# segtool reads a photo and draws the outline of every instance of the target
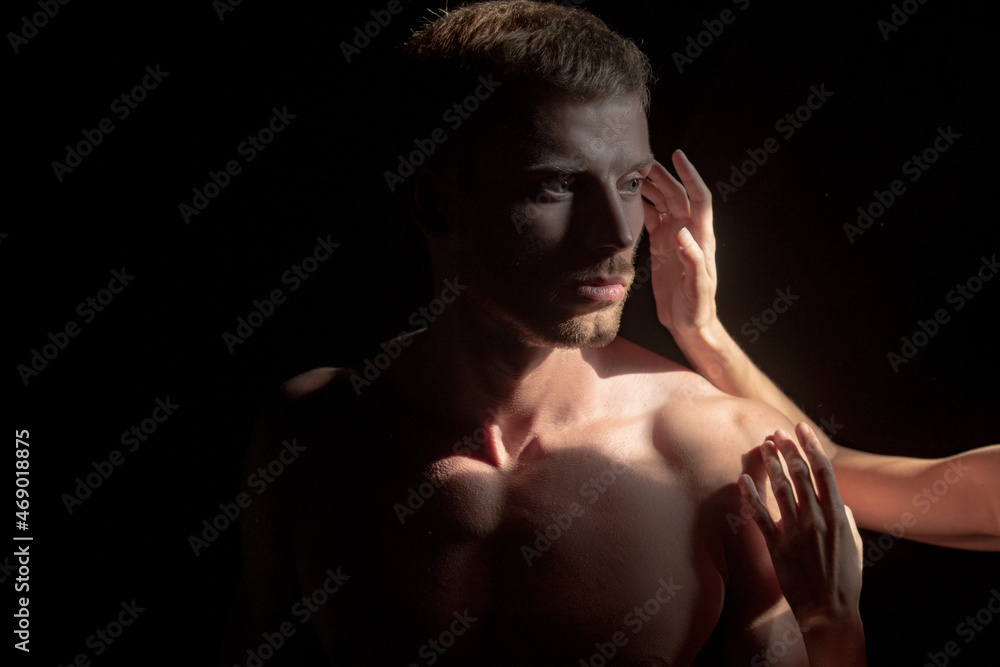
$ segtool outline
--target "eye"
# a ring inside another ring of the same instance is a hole
[[[572,176],[560,176],[560,177],[544,182],[543,185],[544,189],[554,194],[563,195],[571,193],[571,187],[574,180]]]
[[[637,194],[640,192],[643,181],[643,178],[637,176],[626,181],[623,191],[628,194]]]

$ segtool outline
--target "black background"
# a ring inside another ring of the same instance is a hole
[[[5,340],[17,367],[73,319],[82,330],[26,387],[18,372],[10,376],[12,425],[31,432],[31,664],[67,664],[84,652],[97,664],[211,663],[239,569],[238,528],[230,527],[196,558],[187,540],[237,494],[247,435],[260,402],[279,381],[318,365],[350,365],[406,326],[409,313],[432,298],[421,239],[382,177],[412,142],[392,130],[406,106],[388,100],[385,71],[390,55],[429,12],[412,2],[348,64],[338,47],[386,3],[270,3],[247,0],[222,17],[208,0],[196,3],[69,3],[15,54],[8,44],[7,202],[0,247],[6,290]],[[978,8],[929,1],[885,40],[876,23],[893,13],[889,3],[821,3],[819,7],[752,1],[744,12],[730,2],[591,2],[581,3],[642,46],[657,70],[650,122],[654,151],[664,162],[674,148],[684,148],[715,193],[721,319],[749,353],[811,416],[837,425],[837,441],[874,452],[940,457],[999,440],[996,335],[1000,282],[989,283],[959,312],[945,295],[1000,249],[992,196],[996,178],[996,35]],[[993,665],[1000,656],[1000,618],[966,644],[955,626],[983,607],[1000,580],[998,555],[948,550],[901,540],[866,569],[863,610],[871,663],[920,665],[951,640],[962,650],[949,664]],[[120,434],[151,415],[157,397],[181,407],[69,516],[61,497],[120,445]],[[655,317],[649,288],[637,290],[627,310],[622,335],[679,359]],[[276,287],[289,298],[232,354],[221,337]],[[177,207],[234,158],[244,170],[187,225]],[[908,188],[872,227],[850,242],[842,227],[896,178]],[[770,136],[781,148],[724,203],[715,185]],[[886,357],[941,307],[952,317],[914,358],[894,372]],[[116,128],[60,183],[51,165],[108,116]],[[916,183],[901,172],[902,163],[931,144],[941,126],[962,136]],[[76,305],[106,287],[112,271],[123,267],[136,278],[93,322],[84,325]],[[131,599],[146,610],[100,657],[85,642]],[[784,140],[773,126],[821,84],[834,94],[793,137]],[[737,18],[680,73],[671,57],[728,7]],[[327,236],[341,247],[293,293],[280,277]],[[238,144],[267,124],[275,107],[296,117],[249,165],[237,153]],[[753,343],[739,331],[786,287],[800,299]],[[170,75],[123,121],[109,107],[157,65]],[[16,31],[38,5],[17,1],[4,17],[4,31]]]

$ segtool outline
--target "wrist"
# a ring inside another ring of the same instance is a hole
[[[715,378],[721,376],[731,376],[739,358],[735,343],[717,318],[702,326],[690,327],[683,330],[670,331],[676,342],[694,369],[706,377]]]
[[[714,317],[702,325],[692,325],[684,327],[671,327],[669,331],[680,347],[686,352],[691,351],[699,356],[703,356],[723,350],[726,346],[726,341],[731,340],[722,323]]]
[[[810,659],[810,666],[831,665],[857,667],[866,665],[865,643],[863,625],[859,614],[855,611],[835,617],[815,616],[800,624],[806,649]]]
[[[800,628],[803,632],[830,633],[843,632],[849,630],[862,630],[862,622],[860,614],[857,608],[836,613],[831,612],[807,614],[797,619]]]

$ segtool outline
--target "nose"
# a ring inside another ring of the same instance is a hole
[[[592,191],[590,196],[581,201],[581,215],[585,228],[584,237],[589,249],[603,251],[610,255],[632,247],[635,241],[634,222],[635,213],[629,210],[614,184],[607,184]],[[638,220],[641,226],[641,216]]]

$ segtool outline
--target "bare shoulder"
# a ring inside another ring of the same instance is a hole
[[[778,429],[792,430],[792,425],[782,413],[761,402],[728,395],[694,372],[646,350],[626,348],[621,352],[628,360],[629,371],[617,379],[629,383],[628,396],[648,411],[654,448],[670,469],[677,474],[698,504],[699,527],[725,583],[725,600],[722,614],[702,656],[704,664],[764,663],[770,648],[796,626],[776,580],[767,547],[743,505],[735,482],[743,472],[751,476],[772,515],[776,515],[776,503],[767,482],[759,445]],[[805,664],[806,656],[797,637],[791,645],[786,639],[787,659],[794,664]]]
[[[321,367],[306,372],[289,379],[277,387],[262,405],[251,442],[251,456],[255,450],[268,448],[267,441],[279,441],[299,430],[316,428],[318,421],[328,419],[348,402],[350,397],[350,378],[354,373],[353,369]]]
[[[351,378],[356,372],[349,368],[320,367],[295,376],[279,385],[264,407],[264,411],[301,410],[325,399],[334,399],[351,386]]]
[[[648,412],[652,420],[653,442],[662,455],[672,462],[709,482],[714,478],[732,483],[749,464],[744,457],[758,447],[766,437],[778,429],[790,430],[793,426],[786,417],[774,408],[760,401],[732,396],[717,389],[708,380],[687,368],[627,341],[623,341],[614,352],[615,365],[620,375],[611,379],[626,386],[627,390],[622,392],[635,407]]]
[[[349,377],[354,373],[351,369],[328,367],[319,367],[296,376],[282,383],[278,389],[279,394],[288,400],[298,400],[325,389],[335,386],[339,382],[349,381]]]

